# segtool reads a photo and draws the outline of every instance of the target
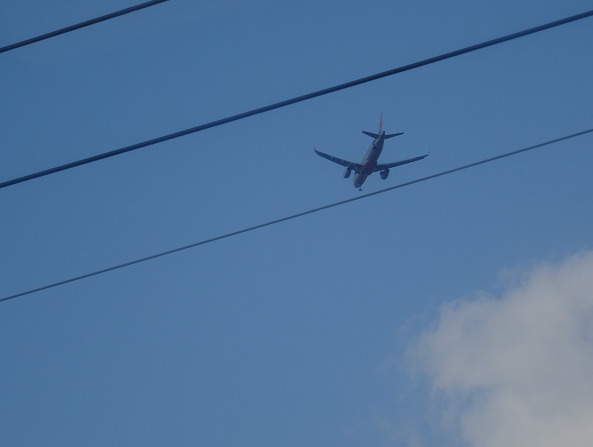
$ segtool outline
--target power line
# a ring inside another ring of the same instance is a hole
[[[277,109],[322,96],[390,76],[448,59],[522,37],[593,16],[593,9],[586,12],[494,39],[433,57],[386,71],[307,94],[228,117],[135,144],[93,156],[27,175],[0,183],[0,189],[20,183],[108,158],[184,136],[226,124]]]
[[[169,0],[153,0],[138,5],[127,8],[111,13],[79,23],[57,30],[5,46],[0,48],[0,54],[35,43],[64,34],[86,27],[134,12],[168,1]]]
[[[0,300],[2,302],[10,300],[71,283],[148,261],[182,251],[263,228],[291,220],[373,196],[461,171],[498,160],[581,136],[593,132],[593,127],[586,130],[574,133],[520,149],[440,172],[431,175],[383,189],[301,212],[277,219],[200,241],[117,265],[57,282],[2,298]]]

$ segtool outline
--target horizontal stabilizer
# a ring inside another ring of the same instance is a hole
[[[362,131],[364,134],[369,136],[375,139],[379,138],[380,135],[372,132],[366,131]],[[387,139],[395,137],[403,134],[403,132],[399,132],[401,133],[387,134],[385,135],[385,139]]]
[[[380,136],[378,134],[367,131],[362,131],[364,134],[369,136],[375,139],[376,139]]]

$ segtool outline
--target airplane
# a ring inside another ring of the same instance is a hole
[[[353,183],[355,187],[362,191],[362,186],[365,182],[368,176],[374,172],[380,172],[380,176],[383,180],[387,179],[391,168],[418,161],[423,159],[429,155],[427,154],[413,158],[390,163],[380,164],[377,163],[378,159],[382,152],[385,140],[391,138],[404,134],[403,132],[391,134],[387,134],[382,128],[382,115],[381,113],[379,129],[378,133],[363,131],[364,134],[375,139],[368,149],[364,157],[360,163],[356,163],[333,156],[319,151],[314,147],[315,153],[320,156],[345,167],[344,178],[350,177],[352,171],[354,171]]]

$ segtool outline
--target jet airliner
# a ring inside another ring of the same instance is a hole
[[[355,174],[353,180],[354,186],[360,190],[369,175],[375,172],[380,172],[381,179],[385,180],[388,176],[391,168],[418,161],[423,159],[429,155],[427,154],[413,158],[390,163],[378,164],[378,159],[382,152],[385,140],[391,138],[404,134],[403,132],[391,134],[387,134],[382,128],[382,113],[381,115],[378,133],[363,131],[364,134],[374,139],[361,162],[357,163],[346,160],[321,152],[314,148],[315,153],[320,156],[345,167],[344,178],[349,178],[353,170]]]

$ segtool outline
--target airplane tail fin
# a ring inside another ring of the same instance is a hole
[[[376,139],[379,138],[379,137],[382,132],[382,128],[383,124],[382,119],[382,112],[380,116],[379,132],[375,133],[367,131],[361,131],[366,135],[367,135],[372,138]],[[385,135],[385,139],[387,139],[395,137],[403,134],[403,132],[398,132],[400,133],[388,134]]]

